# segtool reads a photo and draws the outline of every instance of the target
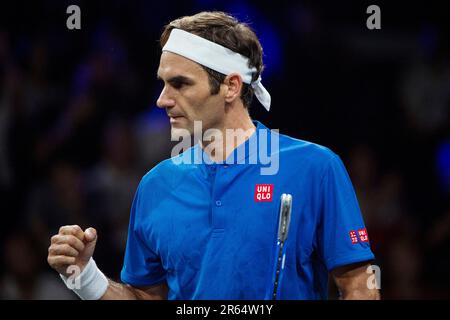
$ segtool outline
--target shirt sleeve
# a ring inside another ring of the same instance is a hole
[[[122,282],[135,286],[150,286],[161,282],[165,280],[166,274],[161,262],[159,255],[152,249],[142,232],[142,220],[151,210],[151,206],[148,199],[142,199],[142,180],[134,197],[131,209],[129,227],[124,262],[121,274],[121,278]]]
[[[349,176],[341,160],[337,155],[333,154],[333,156],[329,162],[322,178],[321,185],[321,208],[317,236],[319,254],[329,271],[341,266],[359,262],[373,260],[374,256],[371,250],[368,235],[358,203],[356,195]]]

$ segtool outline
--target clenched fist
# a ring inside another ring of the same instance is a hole
[[[92,256],[94,252],[97,239],[97,234],[95,228],[88,228],[84,231],[77,225],[73,225],[69,226],[64,226],[60,228],[59,233],[51,238],[51,243],[48,252],[49,252],[47,260],[50,266],[64,276],[68,277],[67,268],[72,265],[76,265],[80,268],[80,272],[82,272]]]

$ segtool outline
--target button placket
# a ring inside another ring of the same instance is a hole
[[[218,232],[223,231],[224,227],[224,212],[222,194],[223,196],[223,188],[221,184],[223,183],[223,171],[221,170],[222,166],[218,166],[214,168],[215,176],[213,183],[212,206],[212,225],[214,233]]]

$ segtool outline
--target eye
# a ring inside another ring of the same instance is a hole
[[[176,89],[181,89],[185,84],[184,82],[180,81],[174,81],[172,82],[171,83],[172,87],[174,87]]]

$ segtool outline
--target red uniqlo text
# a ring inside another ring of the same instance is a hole
[[[256,202],[265,202],[272,201],[273,195],[273,184],[257,184],[255,188],[255,193],[254,198]]]
[[[359,229],[358,231],[358,235],[361,242],[368,242],[369,240],[366,228],[362,229]]]

